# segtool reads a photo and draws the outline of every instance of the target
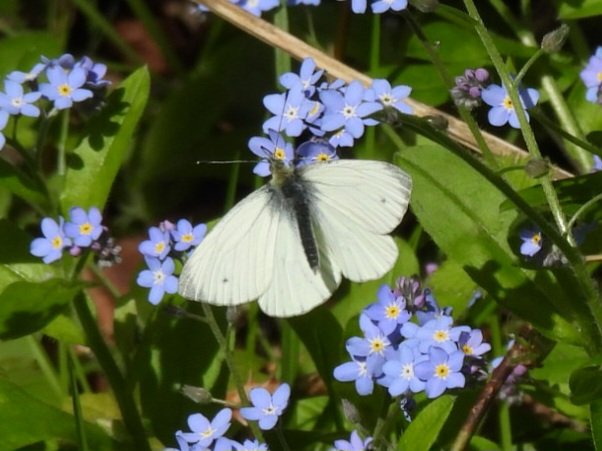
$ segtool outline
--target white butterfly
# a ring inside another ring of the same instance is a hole
[[[228,212],[201,243],[184,265],[179,284],[179,293],[186,298],[218,305],[233,306],[257,299],[262,310],[270,316],[285,317],[300,315],[325,302],[341,282],[341,275],[357,283],[381,277],[393,267],[398,255],[397,247],[389,233],[400,223],[407,209],[412,185],[411,178],[396,166],[385,162],[361,160],[333,160],[293,169],[280,160],[272,160],[271,164],[272,178],[270,182],[249,195]]]

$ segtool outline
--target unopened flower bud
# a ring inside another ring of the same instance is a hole
[[[539,158],[537,159],[532,159],[528,161],[525,167],[526,173],[532,178],[537,178],[541,177],[545,175],[549,172],[549,165],[548,161],[544,159]]]
[[[342,402],[343,412],[346,418],[353,424],[357,424],[361,423],[361,417],[356,407],[348,400],[343,398],[341,402]]]
[[[200,404],[208,404],[213,401],[213,397],[209,391],[202,387],[198,387],[184,384],[180,388],[180,392],[186,396],[193,401]]]
[[[541,44],[541,48],[547,53],[553,53],[557,52],[561,49],[565,42],[567,38],[570,28],[567,24],[563,24],[558,28],[548,33],[543,37]]]

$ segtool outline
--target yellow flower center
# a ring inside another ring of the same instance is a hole
[[[72,91],[71,87],[67,84],[63,84],[58,87],[58,89],[59,95],[64,96],[68,96],[70,95]]]
[[[372,353],[382,354],[383,353],[386,346],[383,340],[379,337],[370,340],[370,348]]]
[[[88,235],[92,232],[93,228],[93,226],[88,222],[84,223],[79,226],[79,231],[81,235]]]
[[[465,343],[462,347],[462,351],[467,355],[472,355],[474,351],[472,347],[470,345],[466,344]]]
[[[309,111],[308,116],[309,117],[315,116],[319,111],[320,103],[316,101],[313,103],[312,109]]]
[[[327,154],[323,153],[321,153],[316,156],[316,161],[328,161],[330,158]]]
[[[52,239],[51,244],[54,249],[58,249],[62,248],[63,243],[63,239],[59,236],[56,236]]]
[[[188,234],[183,234],[181,237],[181,241],[183,242],[188,243],[193,241],[194,237],[191,233],[186,233]]]
[[[506,96],[503,101],[502,104],[503,107],[509,110],[513,110],[513,105],[512,101],[509,96]]]
[[[440,364],[436,366],[435,371],[435,377],[437,377],[441,379],[446,379],[448,376],[450,372],[449,368],[447,364]]]
[[[602,71],[601,71],[597,73],[597,77],[598,81],[602,82]]]
[[[385,315],[387,319],[397,319],[401,311],[398,305],[396,304],[391,304],[386,307],[385,311]]]
[[[284,149],[280,147],[278,147],[274,150],[274,154],[273,155],[275,159],[280,160],[284,160],[286,155]]]
[[[535,233],[531,238],[532,243],[537,245],[538,244],[541,242],[541,234],[539,233]]]
[[[436,330],[433,335],[433,339],[439,343],[448,341],[449,339],[449,335],[447,330]]]
[[[210,425],[205,431],[200,433],[200,434],[202,438],[206,438],[211,437],[214,433],[215,431]]]
[[[162,241],[161,241],[155,244],[155,251],[157,254],[161,254],[164,251],[165,247],[165,243]]]

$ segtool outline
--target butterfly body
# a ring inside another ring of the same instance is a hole
[[[294,169],[275,159],[271,164],[272,180],[237,204],[214,228],[186,262],[180,278],[180,293],[186,298],[221,305],[236,305],[257,299],[262,310],[272,316],[286,317],[302,314],[327,300],[340,283],[342,276],[360,282],[381,277],[394,265],[398,251],[392,237],[388,235],[400,222],[407,208],[411,189],[411,178],[396,166],[383,162],[359,160],[337,160],[305,166]]]

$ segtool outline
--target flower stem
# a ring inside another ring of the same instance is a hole
[[[581,206],[580,207],[571,218],[568,224],[570,230],[573,226],[575,222],[583,212],[593,205],[595,203],[601,200],[602,200],[602,193],[595,196],[591,199],[589,200]]]
[[[230,346],[226,337],[223,333],[213,313],[211,306],[206,303],[202,302],[201,305],[208,324],[218,344],[224,353],[224,358],[236,387],[242,405],[250,404],[244,387],[244,384],[237,370],[231,354]],[[248,424],[257,439],[261,441],[264,441],[262,432],[256,424],[252,422]]]
[[[427,52],[434,66],[437,70],[442,81],[448,90],[454,86],[454,82],[446,67],[441,60],[437,51],[431,43],[418,22],[408,10],[404,10],[403,14],[408,23]],[[463,105],[456,105],[459,113],[462,119],[468,127],[484,157],[490,167],[497,169],[498,167],[493,153],[485,140],[479,127],[471,113]]]
[[[291,451],[291,449],[288,444],[282,430],[282,428],[280,424],[276,427],[276,432],[283,451]]]
[[[469,15],[475,22],[474,26],[477,33],[503,83],[506,88],[511,99],[520,125],[520,128],[528,150],[532,158],[541,160],[542,156],[536,141],[535,137],[524,110],[518,90],[518,84],[514,83],[492,38],[482,20],[473,0],[463,0]],[[563,213],[556,193],[552,185],[549,175],[538,178],[557,226],[563,236],[567,230],[567,223]],[[571,239],[570,244],[575,245]]]
[[[378,419],[374,430],[373,437],[373,441],[377,448],[378,449],[385,449],[381,446],[381,442],[386,442],[384,437],[388,430],[391,423],[399,412],[399,397],[395,397],[390,404],[387,409],[385,417],[383,419],[382,416]],[[389,447],[387,445],[387,450]]]
[[[142,422],[141,417],[131,391],[128,388],[126,382],[119,369],[113,357],[109,348],[103,338],[90,308],[84,292],[79,292],[76,296],[74,302],[74,307],[85,332],[88,344],[94,353],[108,380],[113,390],[118,405],[120,409],[125,426],[131,435],[134,446],[138,451],[151,451]]]
[[[60,177],[64,176],[66,172],[66,143],[68,135],[69,125],[69,110],[66,109],[62,111],[60,122],[60,132],[58,141],[57,146],[58,151],[57,160],[57,172]]]

